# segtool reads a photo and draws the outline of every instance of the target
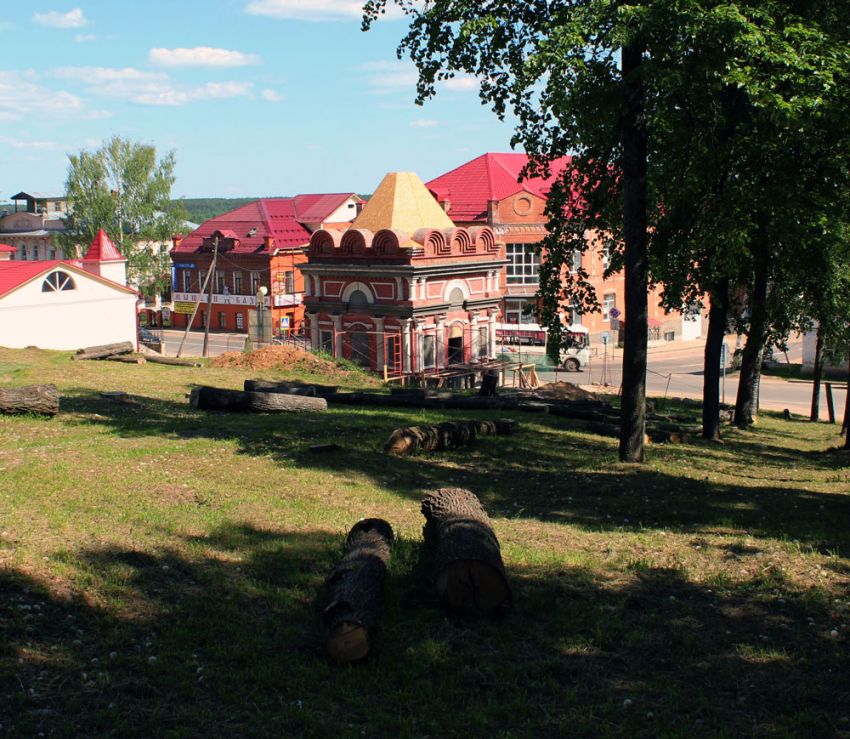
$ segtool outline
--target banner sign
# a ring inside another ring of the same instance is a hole
[[[178,314],[182,314],[191,315],[194,310],[195,304],[191,302],[186,302],[180,301],[174,303],[174,312]]]

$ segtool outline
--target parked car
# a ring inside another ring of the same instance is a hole
[[[144,327],[140,327],[138,331],[138,341],[143,345],[158,352],[162,352],[162,338],[152,331]]]

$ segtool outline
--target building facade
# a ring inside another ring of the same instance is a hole
[[[437,371],[454,364],[472,363],[495,356],[496,330],[502,296],[499,276],[505,265],[504,248],[487,225],[470,228],[457,227],[413,172],[394,172],[386,176],[349,229],[327,229],[313,233],[302,270],[305,276],[305,302],[310,340],[314,349],[323,349],[337,357],[350,359],[368,368],[391,376]]]
[[[175,327],[185,328],[197,303],[199,308],[191,327],[202,329],[209,314],[211,330],[247,333],[250,326],[263,318],[273,334],[301,331],[304,312],[302,300],[305,287],[301,269],[307,258],[303,250],[314,231],[338,225],[348,225],[354,218],[362,201],[353,192],[262,199],[208,220],[183,239],[175,239],[171,253],[174,309],[171,319]],[[207,304],[209,286],[203,290],[218,242],[215,274],[210,277],[212,285],[212,305],[209,311]],[[265,294],[259,299],[260,288],[265,288]]]
[[[539,245],[547,233],[546,199],[552,182],[571,163],[568,156],[552,162],[550,178],[532,178],[520,181],[520,173],[528,160],[527,155],[516,153],[488,153],[428,182],[427,186],[453,220],[460,225],[468,227],[487,225],[494,231],[497,239],[505,242],[507,264],[501,275],[504,291],[503,315],[505,324],[536,323],[536,294],[539,284],[540,260],[546,258]],[[579,315],[575,310],[564,316],[564,323],[581,324],[588,329],[592,343],[598,344],[603,337],[615,343],[626,317],[624,313],[625,280],[622,271],[605,278],[610,255],[598,234],[588,234],[588,249],[573,254],[572,269],[584,268],[601,304],[600,312]],[[702,327],[701,316],[687,317],[678,312],[668,313],[660,306],[660,289],[654,288],[649,296],[650,340],[690,339],[700,336]]]
[[[31,193],[21,192],[11,197],[14,204],[14,211],[0,213],[0,240],[16,248],[11,259],[19,261],[52,260],[63,257],[53,238],[64,230],[67,201],[64,196],[52,196],[42,193]]]

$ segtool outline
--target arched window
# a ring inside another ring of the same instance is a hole
[[[367,295],[361,290],[355,290],[349,295],[348,305],[349,311],[355,311],[366,308],[369,304]]]
[[[461,307],[464,301],[464,295],[463,291],[459,288],[454,288],[449,295],[449,302],[452,308],[457,308]]]
[[[42,292],[51,292],[76,290],[75,282],[70,275],[61,271],[54,271],[47,276],[42,284]]]

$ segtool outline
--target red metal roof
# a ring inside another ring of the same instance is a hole
[[[488,201],[499,201],[523,190],[539,197],[546,198],[554,178],[569,165],[571,157],[561,157],[550,164],[550,178],[530,178],[519,182],[519,173],[528,161],[528,155],[523,153],[486,153],[425,184],[442,202],[448,199],[450,203],[448,214],[456,222],[487,221]]]
[[[194,253],[203,247],[204,239],[211,236],[214,231],[233,231],[240,242],[229,254],[271,254],[274,250],[301,247],[309,242],[310,232],[302,223],[322,222],[346,199],[355,193],[340,194],[322,194],[297,196],[293,198],[263,198],[210,219],[187,236],[171,251],[175,254]],[[267,238],[273,239],[271,246],[267,242]]]
[[[18,250],[13,246],[5,244],[0,244],[0,252],[9,253],[14,253]]]
[[[91,244],[82,261],[110,261],[123,260],[124,258],[120,253],[103,229],[100,229]]]
[[[76,275],[84,275],[126,292],[137,294],[136,290],[109,279],[93,274],[82,269],[81,262],[74,260],[47,260],[25,261],[0,261],[0,297],[33,279],[47,274],[57,268],[63,268],[68,269]]]

